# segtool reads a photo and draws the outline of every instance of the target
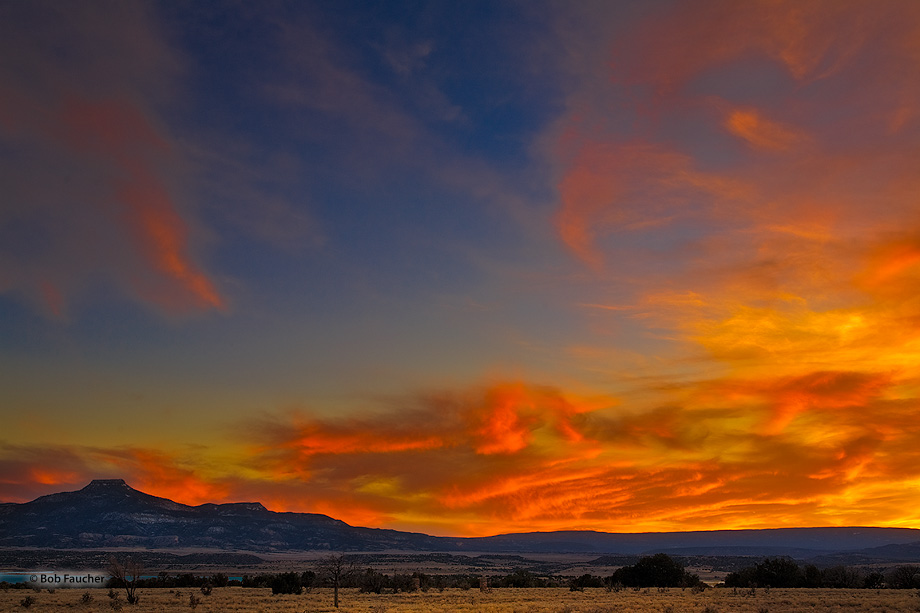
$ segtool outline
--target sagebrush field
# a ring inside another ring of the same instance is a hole
[[[852,613],[896,613],[920,611],[920,593],[914,590],[775,589],[750,591],[716,588],[700,593],[674,588],[659,590],[655,588],[609,592],[603,589],[587,589],[583,592],[572,592],[564,588],[504,588],[485,593],[475,590],[450,590],[377,595],[360,593],[355,589],[340,590],[340,611],[358,613],[440,612],[549,613],[599,613],[616,612],[681,613],[784,613],[814,611],[836,611]],[[0,610],[7,611],[106,613],[121,609],[122,613],[202,612],[213,613],[293,613],[334,612],[332,590],[323,588],[299,595],[272,595],[270,589],[218,588],[206,597],[197,590],[148,589],[139,592],[140,604],[127,606],[122,595],[113,603],[106,590],[58,590],[53,593],[24,590],[7,590],[0,593]],[[33,600],[27,608],[22,603],[27,597]]]

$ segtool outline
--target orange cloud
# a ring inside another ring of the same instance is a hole
[[[29,478],[36,483],[47,486],[57,486],[72,483],[78,480],[80,476],[76,472],[55,467],[50,467],[34,466],[29,471]]]
[[[151,265],[157,270],[173,280],[189,294],[199,307],[223,309],[225,304],[211,280],[192,263],[187,255],[186,236],[188,232],[184,223],[171,205],[168,195],[155,183],[147,184],[140,183],[126,186],[119,192],[119,198],[132,206],[131,219]],[[159,295],[150,295],[152,301],[164,302]]]
[[[178,284],[198,308],[223,308],[224,304],[210,279],[191,262],[187,253],[187,229],[162,181],[157,178],[156,157],[168,153],[169,145],[156,131],[137,107],[127,102],[112,100],[92,101],[75,98],[66,104],[61,114],[62,135],[65,142],[80,155],[96,155],[120,170],[111,204],[125,210],[115,212],[122,222],[127,222],[133,230],[149,267]],[[167,297],[136,277],[134,283],[145,298],[171,308],[180,308],[186,300]]]
[[[33,291],[53,315],[63,318],[68,300],[79,291],[82,281],[96,271],[106,271],[141,299],[174,312],[225,307],[225,302],[210,278],[192,261],[188,227],[167,185],[167,167],[171,160],[170,145],[136,104],[124,99],[91,100],[71,94],[58,109],[39,100],[21,100],[7,109],[19,120],[8,136],[32,142],[32,147],[69,160],[70,172],[86,176],[75,185],[30,183],[31,172],[23,171],[16,187],[18,198],[33,200],[34,211],[11,212],[13,221],[19,216],[29,220],[47,208],[46,215],[32,221],[55,235],[54,247],[38,262],[19,259],[5,262],[14,275],[13,286]],[[60,213],[70,222],[55,225],[47,222],[60,216],[57,211],[64,200],[70,205]],[[0,223],[12,221],[7,215]]]
[[[870,248],[864,258],[863,269],[855,275],[855,282],[867,292],[881,300],[889,301],[909,301],[914,295],[920,281],[920,244],[912,237],[908,239],[896,236]]]
[[[523,415],[530,408],[520,388],[513,390],[498,390],[491,399],[485,412],[476,418],[475,435],[483,441],[476,448],[477,454],[514,453],[528,447],[532,439],[530,429],[534,422]]]
[[[704,388],[709,402],[716,402],[722,406],[745,407],[749,410],[766,409],[762,432],[767,435],[779,434],[800,414],[854,409],[859,410],[877,403],[894,384],[894,376],[890,373],[846,372],[811,372],[800,376],[774,377],[763,380],[731,379],[719,382],[710,389]]]
[[[156,30],[156,17],[139,5],[127,3],[118,7],[79,7],[53,7],[35,11],[27,7],[10,15],[12,25],[4,30],[3,52],[15,49],[15,61],[0,66],[0,142],[18,155],[7,161],[5,180],[6,203],[0,214],[0,229],[14,231],[25,228],[24,244],[36,242],[46,246],[38,253],[31,248],[6,249],[0,255],[4,291],[14,291],[43,306],[54,318],[66,318],[68,308],[102,280],[112,282],[135,298],[173,313],[225,308],[225,301],[213,280],[196,261],[200,235],[188,221],[193,218],[177,166],[182,157],[154,110],[169,90],[177,60]],[[67,60],[62,60],[54,49],[68,48]],[[120,24],[118,28],[99,27],[109,21]]]
[[[865,235],[868,228],[898,229],[917,189],[915,145],[889,129],[894,117],[907,118],[906,108],[920,108],[920,64],[914,51],[920,10],[911,2],[892,2],[879,11],[860,2],[766,2],[732,3],[711,1],[656,14],[634,30],[632,35],[607,43],[614,59],[577,68],[585,83],[568,97],[569,110],[554,127],[555,143],[550,152],[559,171],[556,225],[562,242],[597,272],[607,262],[625,257],[616,246],[626,242],[628,257],[637,258],[644,246],[667,240],[676,258],[685,258],[688,246],[694,249],[718,240],[722,249],[735,249],[731,261],[740,262],[782,254],[758,254],[750,239],[768,228],[786,228],[799,237]],[[744,76],[765,73],[772,79],[771,91],[761,91]],[[762,60],[776,61],[790,78],[769,73]],[[736,149],[726,135],[737,137],[749,146],[747,151]],[[634,118],[632,123],[615,119],[624,115]],[[765,151],[772,153],[769,159],[754,154]],[[885,206],[866,206],[875,200]]]
[[[690,157],[663,148],[650,145],[596,142],[586,137],[581,143],[558,185],[561,205],[555,219],[560,238],[576,255],[596,269],[602,267],[604,249],[598,245],[604,236],[624,232],[642,232],[658,230],[666,226],[698,217],[715,202],[730,201],[746,194],[746,187],[739,182],[694,170]]]
[[[677,7],[648,21],[637,30],[632,44],[642,46],[646,52],[627,73],[632,81],[654,84],[661,92],[671,92],[711,67],[742,61],[752,56],[762,55],[779,63],[797,80],[811,80],[834,75],[869,45],[879,45],[878,36],[884,33],[894,45],[907,44],[916,24],[917,6],[908,0],[890,2],[881,7],[870,7],[857,0],[817,0],[804,5],[794,0],[757,0],[741,3],[716,0]]]
[[[569,442],[580,442],[585,438],[574,421],[579,413],[591,412],[590,408],[575,405],[554,390],[529,387],[519,383],[497,385],[489,389],[484,399],[484,405],[467,413],[465,419],[476,441],[475,448],[479,454],[516,453],[530,446],[534,441],[534,432],[549,426],[556,435]]]
[[[748,110],[736,109],[729,114],[725,121],[726,128],[733,134],[743,139],[755,148],[776,151],[786,151],[803,142],[805,138],[795,130],[779,123],[765,119],[755,110]]]
[[[437,437],[430,437],[419,439],[409,438],[401,440],[387,439],[380,439],[371,432],[351,432],[327,433],[318,428],[307,426],[307,432],[296,443],[297,448],[306,456],[323,453],[339,454],[344,453],[379,453],[434,449],[443,446],[443,441]]]

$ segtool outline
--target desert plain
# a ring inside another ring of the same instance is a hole
[[[207,596],[194,589],[148,589],[139,591],[140,603],[127,606],[121,594],[114,604],[106,589],[60,589],[53,592],[11,589],[0,592],[0,611],[107,613],[117,609],[125,613],[164,613],[169,612],[224,613],[330,613],[337,611],[352,613],[606,613],[611,612],[664,613],[785,613],[815,611],[831,611],[853,613],[902,613],[920,611],[920,592],[914,590],[782,589],[736,590],[729,588],[712,588],[701,593],[679,588],[628,590],[611,592],[598,588],[573,592],[566,588],[496,588],[489,591],[450,589],[442,591],[389,594],[366,594],[354,589],[340,589],[340,608],[334,609],[332,588],[320,588],[298,595],[272,595],[270,589],[229,587],[215,589]],[[31,606],[23,607],[22,600],[32,598]]]

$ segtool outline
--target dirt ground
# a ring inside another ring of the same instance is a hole
[[[655,589],[608,592],[602,589],[587,589],[583,592],[572,592],[564,588],[543,588],[525,589],[503,588],[484,593],[477,590],[452,590],[393,594],[361,594],[355,589],[340,590],[340,611],[354,613],[476,612],[509,613],[604,613],[608,612],[667,613],[784,613],[814,611],[835,611],[851,613],[895,613],[920,612],[920,594],[915,590],[854,590],[808,589],[743,590],[716,588],[700,593],[674,588],[659,591]],[[216,589],[208,597],[193,589],[139,589],[140,603],[135,605],[124,604],[124,593],[113,603],[105,589],[59,589],[53,593],[15,590],[0,591],[0,611],[95,613],[161,613],[174,612],[217,613],[295,613],[334,612],[332,589],[317,589],[301,595],[272,595],[270,590],[233,587]],[[27,597],[33,600],[27,608],[22,605]],[[84,594],[89,594],[89,601],[84,603]]]

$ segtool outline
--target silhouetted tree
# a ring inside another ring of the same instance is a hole
[[[864,578],[863,583],[863,587],[870,589],[878,589],[883,587],[885,579],[883,574],[877,572],[872,572],[867,574]]]
[[[586,573],[576,578],[571,579],[569,582],[569,587],[570,591],[582,591],[586,588],[599,587],[604,587],[604,580],[600,577],[589,574]]]
[[[835,588],[846,588],[850,589],[863,587],[864,583],[863,577],[857,569],[839,565],[824,570],[822,574],[823,578],[822,587]]]
[[[220,573],[216,573],[211,577],[210,582],[213,586],[219,588],[226,587],[229,583],[229,578],[226,574]]]
[[[119,560],[114,556],[110,556],[107,570],[116,584],[125,588],[126,598],[128,603],[133,605],[139,603],[139,598],[136,594],[138,583],[143,567],[135,558],[128,558],[123,562]]]
[[[333,554],[320,559],[317,563],[317,567],[319,574],[328,580],[333,585],[334,601],[334,607],[339,608],[339,588],[343,582],[355,574],[355,569],[351,560],[344,554]]]
[[[753,587],[756,583],[754,576],[755,568],[753,567],[746,567],[737,571],[729,572],[724,579],[724,585],[727,587],[737,588],[738,587]]]
[[[780,588],[788,588],[800,586],[804,581],[804,577],[795,561],[787,558],[769,558],[755,566],[755,580],[758,586]]]
[[[527,588],[543,587],[545,582],[529,571],[519,569],[495,582],[495,586],[502,587]]]
[[[724,582],[727,587],[771,587],[782,588],[801,587],[806,584],[806,575],[799,568],[796,562],[787,558],[768,558],[752,567],[745,568],[727,575]],[[814,566],[814,570],[810,571],[810,580],[818,583],[817,587],[823,583],[823,574]]]
[[[270,586],[273,594],[302,594],[301,575],[295,572],[279,573],[273,577],[270,582]]]
[[[390,580],[390,584],[394,593],[401,592],[409,593],[417,590],[418,588],[415,579],[412,575],[396,573]]]
[[[308,570],[301,573],[301,585],[305,591],[310,592],[315,584],[316,578],[316,573]]]
[[[824,586],[824,575],[820,569],[813,564],[809,564],[803,567],[803,587],[814,588],[818,588]]]
[[[896,568],[888,574],[888,586],[898,589],[907,589],[920,587],[920,567],[905,565]]]
[[[654,555],[641,558],[635,565],[623,567],[614,572],[608,580],[611,585],[621,584],[628,587],[691,587],[700,583],[699,577],[686,571],[683,566],[664,553]]]
[[[389,577],[372,569],[368,568],[356,578],[360,592],[365,593],[370,593],[381,594],[389,585]]]

